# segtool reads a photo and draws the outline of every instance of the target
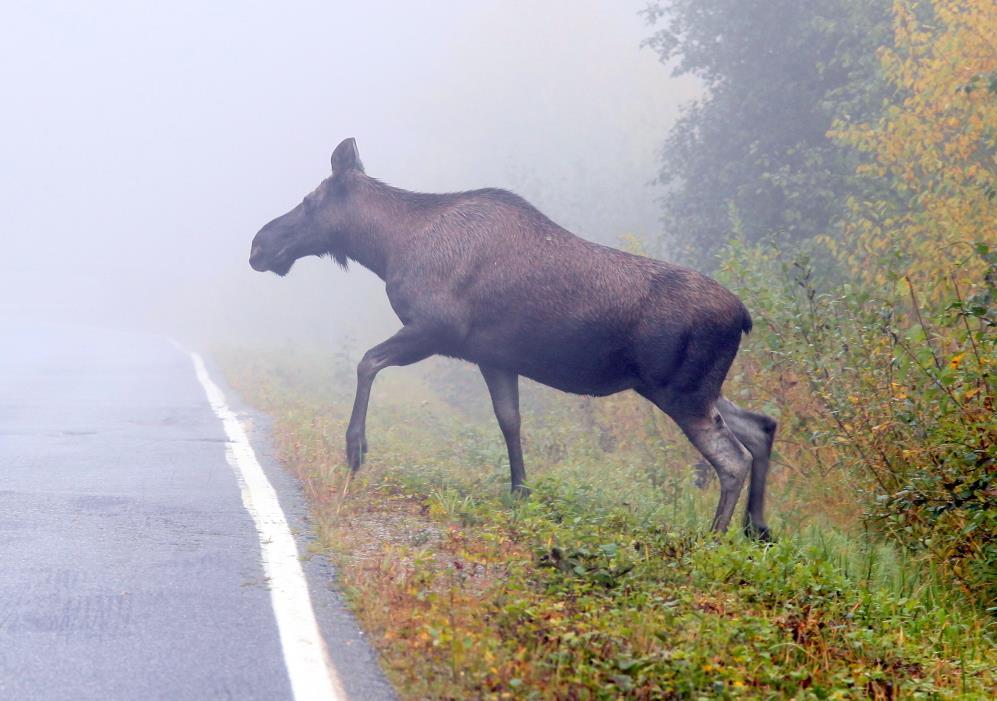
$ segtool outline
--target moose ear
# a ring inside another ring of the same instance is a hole
[[[353,170],[357,170],[363,172],[364,168],[360,158],[355,139],[351,137],[344,140],[338,145],[332,154],[331,159],[332,172],[337,173],[341,173]]]

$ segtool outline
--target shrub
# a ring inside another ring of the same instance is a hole
[[[992,370],[995,360],[997,253],[981,242],[974,247],[972,266],[985,271],[968,294],[956,285],[964,261],[952,261],[953,272],[927,292],[916,290],[909,277],[892,274],[883,286],[850,282],[830,284],[831,276],[815,277],[810,256],[797,252],[794,257],[734,242],[725,253],[725,279],[744,296],[755,317],[759,338],[744,355],[752,378],[748,393],[776,398],[783,406],[783,439],[793,447],[791,459],[804,474],[834,476],[855,488],[844,491],[858,500],[868,524],[941,569],[969,594],[984,605],[993,605],[997,575],[997,522],[995,469],[997,452],[997,426],[994,421]],[[946,300],[926,307],[924,299]]]

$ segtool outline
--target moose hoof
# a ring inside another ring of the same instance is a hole
[[[367,450],[367,443],[365,438],[356,438],[347,436],[346,455],[348,465],[353,472],[358,471],[364,461]]]
[[[770,529],[766,526],[756,526],[748,522],[744,527],[744,532],[747,537],[762,543],[770,543],[774,542]]]

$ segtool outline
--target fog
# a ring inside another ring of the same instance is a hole
[[[672,78],[653,52],[639,46],[650,31],[638,13],[644,2],[286,2],[45,2],[5,2],[0,13],[0,204],[4,215],[0,261],[0,316],[71,320],[137,328],[209,342],[284,342],[377,337],[395,325],[379,280],[355,264],[347,274],[328,260],[301,260],[287,279],[252,272],[247,263],[250,240],[263,224],[292,207],[329,172],[329,153],[344,137],[355,136],[368,174],[409,190],[448,191],[498,185],[520,193],[559,223],[586,237],[614,244],[628,231],[652,240],[659,234],[660,189],[653,184],[661,144],[682,105],[698,93],[693,81]]]

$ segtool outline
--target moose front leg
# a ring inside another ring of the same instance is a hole
[[[375,377],[380,370],[392,366],[405,366],[422,360],[434,354],[430,337],[423,329],[415,326],[406,326],[385,341],[373,347],[367,351],[358,365],[357,370],[358,383],[354,404],[346,435],[346,449],[347,461],[352,471],[356,472],[363,461],[367,448],[365,432],[365,425],[370,393]]]

